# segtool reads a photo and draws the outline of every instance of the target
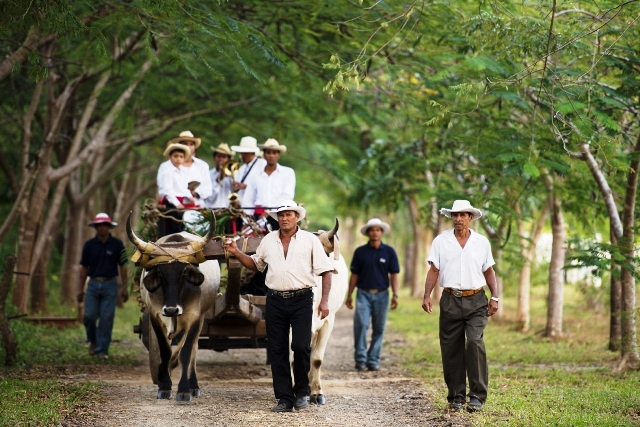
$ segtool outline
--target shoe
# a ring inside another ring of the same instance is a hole
[[[477,397],[473,396],[469,398],[469,401],[467,405],[467,411],[471,413],[481,411],[483,406],[483,404]]]
[[[355,365],[355,369],[358,371],[365,371],[366,369],[366,367],[364,363],[362,362],[357,362]]]
[[[454,401],[449,403],[448,406],[448,410],[454,412],[462,411],[465,401],[463,398],[455,398]]]
[[[308,396],[304,395],[305,396],[300,396],[296,398],[296,400],[294,404],[294,408],[297,410],[301,410],[307,408],[309,404],[308,401]]]
[[[97,353],[96,355],[99,359],[106,360],[108,359],[108,355],[103,353]]]
[[[379,371],[379,365],[368,365],[367,367],[368,371]]]
[[[94,343],[90,343],[89,350],[88,349],[89,355],[94,356],[96,353],[95,348],[96,350],[96,345]]]
[[[293,410],[293,408],[287,404],[283,402],[281,402],[279,403],[270,410],[273,412],[292,412]]]

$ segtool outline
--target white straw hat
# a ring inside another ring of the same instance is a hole
[[[191,152],[189,148],[190,147],[184,146],[186,145],[175,143],[173,143],[168,145],[164,151],[163,156],[167,158],[171,157],[170,156],[170,153],[175,150],[179,150],[183,152],[186,161],[191,156]]]
[[[296,211],[299,215],[299,221],[306,217],[306,210],[302,207],[297,205],[295,201],[290,200],[284,202],[277,210],[269,212],[269,215],[273,218],[277,220],[277,213],[285,211]]]
[[[441,208],[440,213],[450,218],[452,213],[461,212],[467,212],[473,214],[473,221],[481,217],[482,217],[482,211],[479,209],[473,207],[468,200],[455,200],[451,209]]]
[[[382,229],[383,233],[388,233],[390,230],[390,225],[382,221],[378,218],[371,218],[365,225],[361,227],[360,231],[362,235],[368,236],[367,232],[370,227],[378,227]]]
[[[172,138],[168,141],[167,145],[174,143],[179,143],[182,141],[191,141],[195,142],[196,146],[196,150],[201,144],[201,138],[198,138],[193,135],[193,133],[187,130],[188,131],[183,131],[178,135],[180,136]]]
[[[259,146],[262,150],[274,150],[282,152],[280,153],[284,153],[287,151],[287,147],[284,145],[279,144],[278,141],[272,138],[269,138],[264,144]]]
[[[258,154],[260,150],[257,146],[257,142],[256,138],[250,136],[246,136],[241,139],[240,144],[232,146],[231,148],[234,152],[243,153],[253,153]]]

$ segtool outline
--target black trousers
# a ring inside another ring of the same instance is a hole
[[[179,211],[175,211],[165,214],[171,218],[175,218],[175,220],[167,218],[160,218],[159,221],[163,221],[164,229],[164,234],[161,230],[158,237],[163,237],[170,234],[178,233],[184,230],[184,225],[181,221],[183,217],[183,212]],[[163,204],[167,210],[171,210],[176,209],[176,206],[172,204],[167,201],[166,200]]]
[[[447,401],[452,402],[457,398],[465,399],[466,387],[466,378],[469,382],[469,397],[477,397],[484,403],[487,397],[488,381],[488,368],[483,334],[488,322],[488,299],[483,291],[468,297],[457,297],[447,292],[443,292],[440,303],[439,334],[444,374],[444,378],[448,388]]]
[[[266,310],[265,317],[268,342],[268,352],[271,363],[274,393],[278,402],[293,406],[296,396],[310,395],[309,377],[311,346],[311,333],[313,309],[313,291],[303,295],[286,299],[269,293],[266,300]],[[291,375],[291,367],[289,359],[289,334],[290,328],[292,333],[291,348],[293,352],[293,385]]]

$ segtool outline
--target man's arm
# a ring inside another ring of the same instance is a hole
[[[350,278],[348,290],[347,297],[345,304],[349,309],[353,309],[352,293],[356,287],[358,279],[358,275],[354,273],[352,273]]]
[[[322,280],[322,294],[318,309],[318,314],[322,320],[329,315],[329,309],[328,300],[331,287],[331,283],[333,272],[331,271],[327,271],[321,274]]]
[[[245,268],[254,271],[258,271],[257,267],[253,259],[249,256],[245,254],[240,250],[237,247],[235,240],[231,239],[226,239],[223,243],[223,247],[231,254],[237,258]]]
[[[425,292],[423,300],[422,308],[428,313],[432,313],[432,307],[431,294],[437,283],[439,275],[439,271],[432,263],[427,274],[427,277],[425,283]]]
[[[398,304],[398,274],[396,273],[391,273],[390,276],[390,281],[393,295],[392,296],[390,308],[393,310],[397,308]]]
[[[81,267],[79,277],[78,287],[77,302],[81,304],[84,300],[85,293],[84,292],[84,287],[88,274],[88,267],[82,266]]]
[[[483,272],[487,285],[491,293],[491,296],[498,298],[497,289],[497,282],[495,272],[492,267],[490,267]],[[497,300],[490,299],[488,306],[488,315],[491,316],[497,312],[499,304]]]

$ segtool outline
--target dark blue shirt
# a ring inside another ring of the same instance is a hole
[[[390,285],[389,274],[399,273],[400,270],[397,256],[395,251],[392,247],[382,243],[377,249],[368,243],[357,248],[354,254],[351,264],[351,272],[358,275],[357,287],[364,289],[377,289],[384,290],[388,289]]]
[[[88,268],[88,273],[89,277],[113,277],[118,275],[118,265],[124,265],[127,260],[125,255],[123,242],[119,239],[109,235],[109,238],[103,243],[96,237],[85,242],[82,253],[82,257],[80,263],[83,266]]]

